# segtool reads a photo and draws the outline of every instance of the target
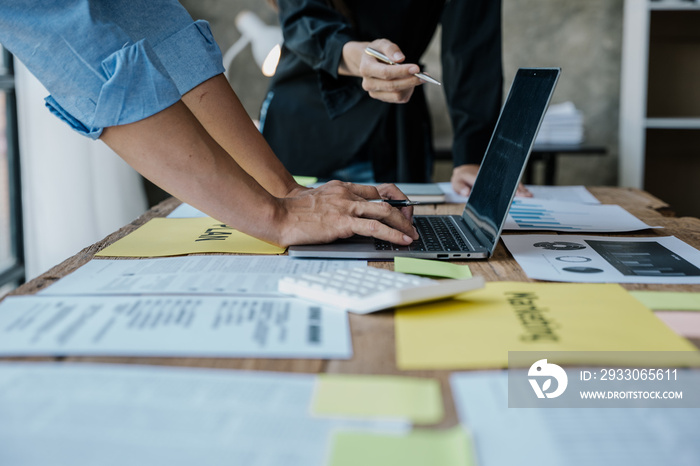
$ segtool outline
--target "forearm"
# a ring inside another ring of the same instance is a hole
[[[215,142],[183,103],[179,102],[149,118],[134,123],[106,128],[100,138],[141,174],[174,196],[192,205],[218,220],[256,237],[278,244],[283,243],[276,227],[280,209],[278,202],[249,175]]]
[[[237,164],[235,160],[212,138],[183,102],[178,103],[152,116],[134,123],[105,128],[101,138],[128,163],[143,175],[168,192],[213,217],[245,233],[281,246],[296,244],[327,242],[357,234],[371,236],[405,246],[418,237],[417,233],[407,218],[398,210],[384,203],[370,203],[365,200],[381,197],[374,187],[331,182],[315,190],[297,190],[292,197],[274,197]],[[243,147],[253,151],[257,146],[253,137],[253,143],[247,142],[248,134],[243,134]]]
[[[183,96],[182,100],[196,118],[213,138],[236,162],[242,169],[256,179],[259,184],[276,197],[284,197],[300,187],[272,151],[270,147],[256,128],[230,86],[224,75],[219,75],[204,82]]]

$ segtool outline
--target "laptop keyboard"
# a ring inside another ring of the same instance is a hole
[[[433,216],[427,216],[423,217],[416,217],[414,220],[415,225],[421,237],[412,243],[407,249],[417,251],[446,251],[451,252],[472,250],[460,234],[459,230],[454,224],[449,217]],[[375,250],[392,250],[405,249],[405,247],[401,247],[386,241],[375,239]]]

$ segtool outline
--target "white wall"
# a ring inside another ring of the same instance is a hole
[[[22,174],[22,192],[27,280],[32,279],[129,222],[144,212],[147,206],[143,187],[139,175],[101,141],[93,141],[78,134],[50,113],[42,101],[49,93],[24,66],[17,62],[16,71],[20,155]]]

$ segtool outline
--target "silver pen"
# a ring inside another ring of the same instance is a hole
[[[420,205],[433,205],[439,202],[429,202],[417,201],[403,200],[381,199],[373,199],[368,202],[377,203],[387,203],[394,207],[402,207]]]
[[[399,63],[395,62],[385,55],[378,51],[372,48],[368,47],[365,49],[365,53],[385,63],[392,65],[399,65]],[[439,81],[424,73],[420,72],[413,75],[424,81],[438,85],[442,85]]]

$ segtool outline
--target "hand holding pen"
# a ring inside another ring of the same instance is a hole
[[[395,62],[385,55],[378,51],[370,47],[365,47],[365,53],[387,64],[392,65],[399,65],[399,63]],[[437,80],[423,72],[419,72],[412,74],[422,80],[426,82],[438,85],[442,84]]]
[[[438,83],[422,71],[416,63],[404,63],[405,57],[399,46],[386,39],[379,39],[371,42],[348,42],[343,48],[343,60],[338,72],[342,74],[361,77],[363,89],[369,93],[370,97],[387,103],[406,103],[411,99],[414,89],[426,82]]]
[[[415,201],[405,200],[383,199],[373,199],[368,202],[377,203],[386,203],[392,206],[397,208],[410,206],[423,205],[432,205],[441,203],[439,202],[431,202]]]

